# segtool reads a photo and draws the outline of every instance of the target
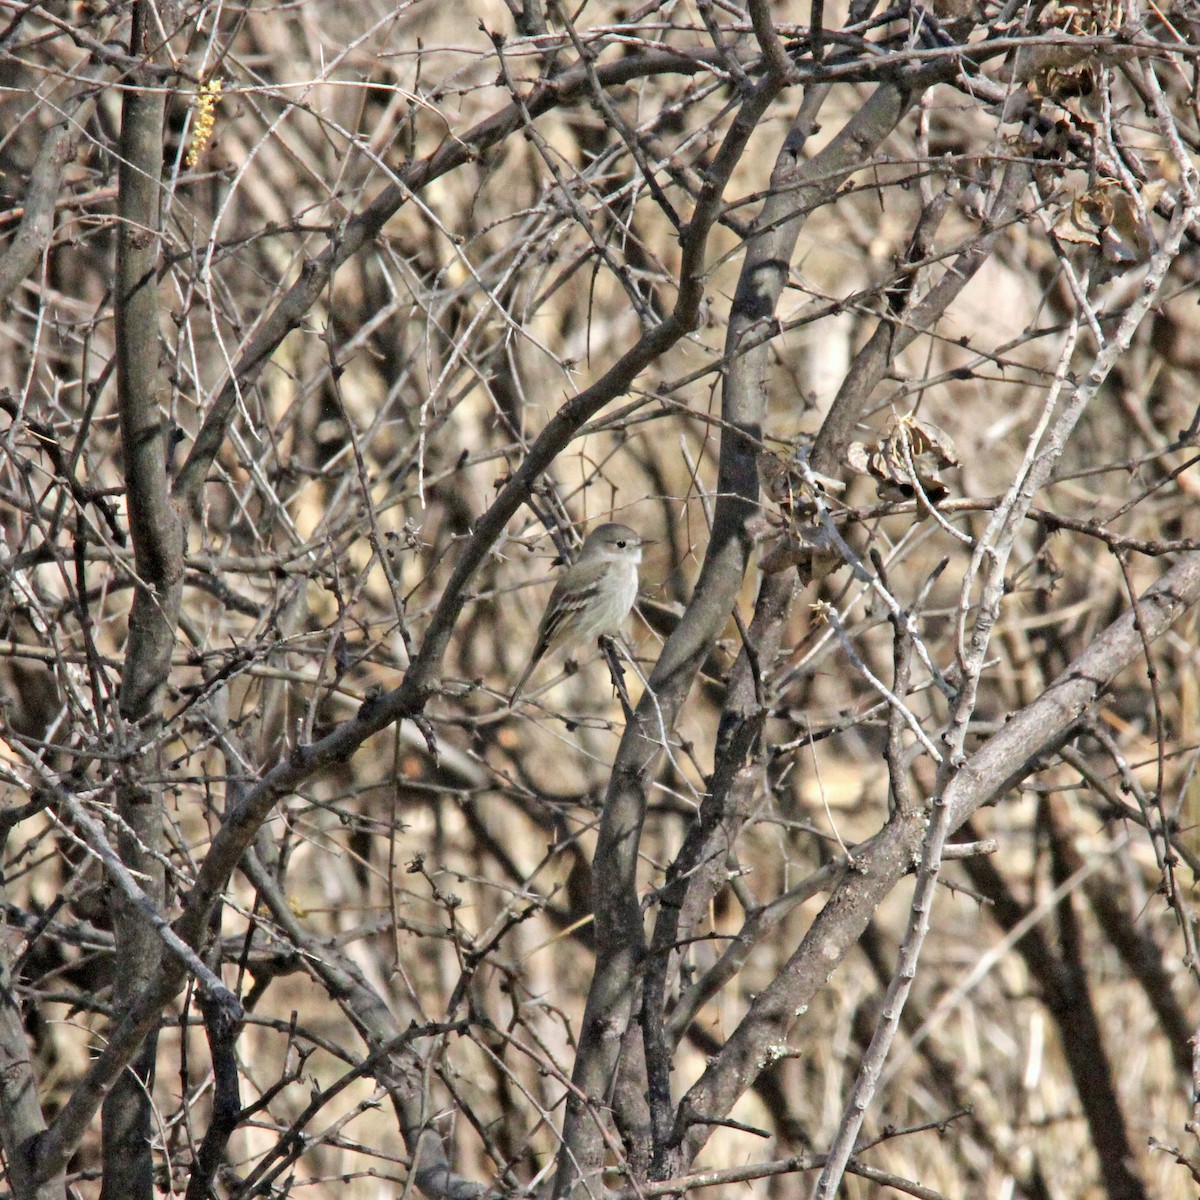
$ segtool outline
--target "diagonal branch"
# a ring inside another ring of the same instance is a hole
[[[38,262],[48,246],[53,232],[55,211],[64,169],[74,157],[82,125],[95,99],[90,89],[86,92],[78,93],[63,105],[58,123],[44,134],[23,198],[21,221],[13,238],[0,256],[0,305],[4,304]]]
[[[856,853],[857,870],[844,877],[781,972],[755,999],[740,1024],[681,1103],[680,1132],[693,1155],[707,1141],[709,1122],[724,1117],[756,1075],[786,1049],[787,1036],[794,1022],[857,941],[876,907],[910,869],[925,832],[925,815],[898,813],[875,840]],[[1082,717],[1102,696],[1110,681],[1142,653],[1143,644],[1132,609],[1109,626],[1037,699],[1018,712],[991,739],[964,762],[944,791],[943,804],[950,833],[959,828],[972,813],[1026,779],[1044,758],[1068,740]],[[1141,597],[1136,614],[1149,640],[1159,637],[1200,598],[1200,552],[1185,557]]]
[[[241,393],[253,385],[286,336],[299,326],[337,270],[376,238],[386,224],[414,194],[520,130],[524,122],[587,97],[594,79],[608,87],[659,74],[701,72],[717,55],[702,51],[688,52],[663,50],[593,67],[575,67],[537,85],[526,100],[511,103],[460,137],[450,137],[428,158],[401,171],[391,184],[346,224],[320,257],[306,262],[300,276],[265,317],[243,349],[227,381],[216,398],[175,481],[173,492],[182,501],[195,501],[228,431]]]

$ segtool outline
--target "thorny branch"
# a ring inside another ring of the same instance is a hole
[[[1197,774],[1195,450],[1196,30],[1186,9],[951,4],[923,14],[868,6],[484,4],[475,30],[447,5],[334,6],[247,10],[170,5],[11,9],[0,32],[9,77],[0,179],[22,181],[0,206],[0,294],[8,353],[0,370],[0,771],[8,791],[0,806],[0,1159],[15,1195],[229,1191],[418,1189],[428,1196],[662,1194],[816,1170],[831,1196],[844,1169],[911,1195],[937,1195],[916,1177],[1037,1197],[1069,1157],[1079,1193],[1187,1195],[1196,986],[1171,965],[1196,958],[1189,890]],[[650,537],[623,709],[588,646],[518,715],[500,707],[544,599],[537,527],[579,531],[600,518],[628,521]],[[871,971],[836,970],[861,948]],[[1140,1157],[1143,1131],[1171,1153]]]

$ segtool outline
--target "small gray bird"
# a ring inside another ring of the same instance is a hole
[[[650,544],[627,525],[607,522],[595,528],[588,535],[575,562],[562,572],[555,585],[539,624],[537,638],[532,655],[510,698],[510,706],[514,705],[531,673],[546,654],[563,646],[579,645],[604,636],[616,637],[636,599],[638,588],[638,565],[641,561],[643,546]]]

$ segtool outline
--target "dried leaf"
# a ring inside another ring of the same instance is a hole
[[[953,443],[945,432],[930,422],[907,416],[900,419],[892,430],[872,448],[854,442],[848,449],[847,460],[852,469],[875,478],[878,495],[885,499],[912,499],[917,493],[913,475],[927,498],[936,502],[948,494],[948,486],[941,473],[961,464]]]

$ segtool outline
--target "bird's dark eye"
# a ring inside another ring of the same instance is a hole
[[[617,544],[618,548],[625,548],[628,543],[624,540],[618,540],[616,544]]]

